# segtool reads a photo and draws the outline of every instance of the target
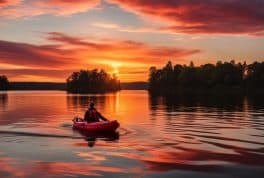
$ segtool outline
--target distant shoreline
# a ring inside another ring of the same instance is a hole
[[[54,82],[10,82],[9,91],[16,90],[61,90],[66,91],[66,83]],[[148,86],[147,82],[123,82],[125,83],[121,83],[121,90],[146,90],[148,89],[147,85]]]
[[[257,95],[261,94],[262,95],[264,94],[264,90],[262,88],[254,89],[244,89],[240,87],[228,87],[218,86],[220,87],[206,88],[192,88],[188,87],[166,88],[160,91],[150,91],[150,94],[153,95],[165,96],[167,95],[171,96],[172,95],[178,95],[195,94],[202,95],[206,94],[210,95],[214,95],[233,94],[248,95],[248,93],[254,93]],[[57,90],[66,91],[66,83],[54,82],[10,82],[9,90],[7,91],[15,91],[46,90]],[[144,90],[148,91],[148,83],[146,82],[123,82],[125,83],[121,83],[121,90]]]

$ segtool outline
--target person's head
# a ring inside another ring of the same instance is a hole
[[[94,103],[92,101],[90,104],[90,108],[94,108]]]

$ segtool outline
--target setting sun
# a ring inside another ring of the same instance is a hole
[[[114,70],[113,69],[113,74],[117,76],[118,76],[119,72],[119,69],[118,69],[121,65],[121,63],[115,62],[111,63],[112,66]]]
[[[119,74],[119,71],[116,67],[113,72],[116,76],[117,75]]]

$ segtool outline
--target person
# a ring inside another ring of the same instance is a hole
[[[100,120],[100,119],[104,121],[108,121],[109,120],[104,117],[98,112],[94,106],[94,103],[92,102],[90,103],[90,107],[85,113],[84,120],[88,122],[99,122]]]

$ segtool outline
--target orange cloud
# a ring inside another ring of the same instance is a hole
[[[109,29],[116,30],[121,32],[136,33],[170,33],[169,31],[163,30],[158,29],[160,28],[146,27],[128,27],[122,26],[118,24],[112,23],[107,23],[97,22],[92,25],[99,28],[107,29]]]
[[[168,25],[160,29],[162,31],[168,31],[177,33],[198,34],[242,34],[259,35],[263,34],[264,28],[264,1],[240,0],[224,0],[220,1],[202,0],[204,1],[192,0],[187,1],[183,0],[175,0],[169,1],[159,0],[155,1],[141,0],[134,1],[126,0],[108,0],[111,2],[119,5],[125,9],[129,10],[144,16],[145,15],[167,21]]]
[[[69,45],[78,49],[79,54],[87,59],[103,61],[107,60],[112,61],[121,62],[132,62],[134,63],[139,62],[143,64],[159,64],[164,61],[164,58],[168,59],[169,58],[178,58],[187,56],[195,54],[200,52],[200,50],[194,49],[182,49],[173,47],[157,46],[151,46],[148,44],[129,40],[123,41],[114,40],[110,39],[100,39],[96,41],[86,40],[85,38],[73,37],[61,33],[57,33],[51,32],[53,33],[49,33],[47,39],[57,42],[62,46]]]
[[[96,7],[100,2],[100,0],[88,0],[90,1],[84,0],[40,0],[36,1],[20,0],[15,0],[11,1],[11,0],[4,1],[2,0],[2,4],[0,0],[0,16],[7,17],[15,18],[16,17],[25,17],[42,15],[46,14],[61,15],[69,15],[82,12],[85,12],[92,8]]]
[[[65,80],[69,74],[73,72],[73,68],[72,70],[68,69],[62,70],[64,69],[57,69],[59,70],[54,69],[50,69],[32,68],[26,68],[24,69],[3,69],[1,70],[1,74],[7,74],[10,79],[12,79],[12,81],[33,81],[52,82],[60,82],[65,81]]]
[[[152,65],[163,65],[163,63],[169,59],[171,60],[175,59],[181,62],[185,57],[199,53],[201,50],[193,49],[183,49],[172,47],[158,46],[154,46],[144,43],[133,41],[122,41],[107,39],[89,40],[89,38],[85,38],[70,36],[62,33],[52,32],[47,34],[46,38],[50,41],[50,44],[44,45],[37,45],[25,43],[2,41],[0,39],[0,64],[3,64],[2,68],[2,72],[7,75],[11,75],[11,79],[22,80],[30,77],[35,80],[37,75],[41,79],[49,77],[57,81],[58,81],[60,77],[62,82],[72,71],[84,68],[102,68],[109,72],[119,71],[119,76],[122,81],[141,80],[146,80],[148,68]],[[145,70],[145,74],[141,72]]]
[[[3,7],[4,7],[17,4],[21,1],[19,0],[0,0],[0,8]]]

